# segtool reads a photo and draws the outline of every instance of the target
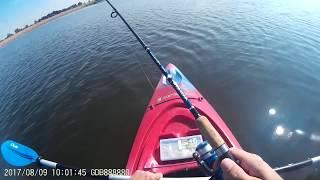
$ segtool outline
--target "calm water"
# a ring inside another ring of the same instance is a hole
[[[132,1],[118,0],[113,3],[152,49],[164,65],[171,62],[177,65],[214,106],[232,130],[244,149],[260,154],[273,167],[300,160],[320,154],[320,58],[320,4],[316,1],[288,0],[284,1],[218,0],[176,0]],[[104,2],[60,18],[24,35],[0,50],[0,140],[14,139],[38,150],[44,157],[75,166],[84,167],[124,168],[136,132],[148,101],[153,92],[138,64],[140,64],[155,86],[161,74],[119,18],[115,19],[110,18],[111,9]],[[288,179],[320,179],[318,168],[307,168],[296,172],[285,174]],[[9,167],[0,159],[1,168]]]

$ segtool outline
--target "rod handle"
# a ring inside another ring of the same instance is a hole
[[[226,143],[224,141],[222,138],[215,128],[212,125],[209,121],[205,116],[200,116],[200,117],[196,119],[196,123],[198,127],[199,128],[201,133],[204,137],[209,143],[213,148],[214,149],[216,149]]]

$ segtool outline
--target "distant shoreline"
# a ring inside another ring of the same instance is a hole
[[[50,21],[60,17],[68,14],[83,8],[87,6],[79,6],[74,8],[73,8],[66,11],[60,13],[54,16],[41,21],[31,25],[31,26],[28,27],[17,33],[16,33],[9,37],[5,39],[0,42],[0,48],[4,47],[4,46],[13,41],[18,37],[37,28],[49,22]]]

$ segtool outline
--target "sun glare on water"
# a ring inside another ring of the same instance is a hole
[[[285,129],[280,125],[276,127],[275,132],[276,135],[281,136],[284,134]]]
[[[275,115],[277,113],[276,109],[272,108],[270,108],[269,111],[269,115]]]

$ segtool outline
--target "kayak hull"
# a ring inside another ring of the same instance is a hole
[[[198,167],[197,163],[192,158],[188,159],[165,161],[161,161],[160,154],[160,140],[164,139],[184,137],[195,135],[200,135],[200,131],[197,127],[193,116],[175,91],[166,80],[165,76],[162,76],[149,103],[139,128],[132,147],[126,167],[132,175],[137,170],[141,170],[161,173],[165,175],[179,171],[185,171],[190,169],[194,169]],[[190,82],[173,64],[167,64],[166,69],[173,77],[181,89],[200,113],[208,118],[210,122],[218,131],[229,147],[236,147],[241,148],[239,143],[223,120],[213,108],[194,86]]]

